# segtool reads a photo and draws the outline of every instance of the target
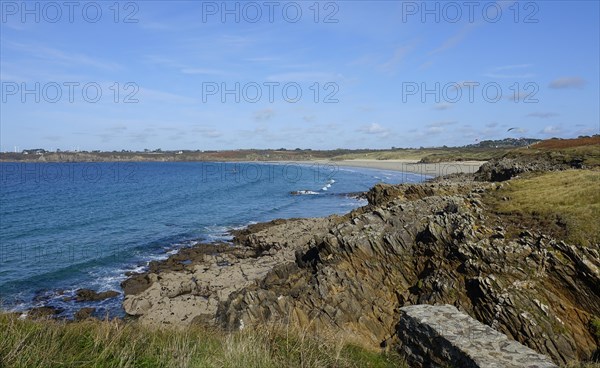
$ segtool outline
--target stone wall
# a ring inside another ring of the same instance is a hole
[[[434,306],[430,305],[413,305],[401,308],[401,318],[397,328],[397,334],[400,340],[399,348],[406,356],[411,366],[418,367],[450,367],[473,368],[520,368],[524,367],[539,368],[558,368],[549,358],[509,338],[503,334],[461,312],[453,306],[449,305]]]

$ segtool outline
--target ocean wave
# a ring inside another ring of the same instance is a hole
[[[320,193],[314,191],[308,190],[299,190],[301,191],[296,191],[290,193],[293,195],[319,195]]]

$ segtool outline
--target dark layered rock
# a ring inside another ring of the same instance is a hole
[[[75,301],[79,302],[92,301],[100,301],[105,299],[117,297],[119,294],[119,292],[112,290],[101,292],[97,292],[93,290],[89,289],[78,289],[76,292]]]
[[[559,363],[589,358],[597,347],[588,327],[589,320],[600,314],[599,249],[580,249],[537,234],[508,240],[500,227],[491,227],[480,200],[485,185],[472,184],[468,191],[453,195],[465,190],[465,186],[443,183],[423,186],[378,186],[368,195],[371,209],[331,228],[325,236],[312,238],[305,247],[297,250],[294,263],[277,266],[260,282],[235,292],[219,307],[218,316],[224,326],[233,329],[270,320],[293,323],[306,327],[343,329],[373,346],[388,346],[394,343],[400,307],[413,304],[451,304],[459,307],[473,317],[539,352],[549,355]]]
[[[43,319],[56,317],[56,316],[64,311],[64,309],[51,306],[44,306],[40,307],[36,307],[29,310],[27,314],[28,317],[34,319]]]
[[[598,347],[590,329],[590,321],[600,315],[600,252],[598,247],[576,247],[524,228],[517,237],[510,236],[488,212],[483,204],[482,195],[497,184],[439,179],[435,182],[416,185],[377,185],[367,195],[369,205],[343,216],[334,216],[324,219],[284,220],[255,225],[237,233],[232,250],[207,256],[177,271],[163,271],[146,275],[149,286],[139,294],[126,296],[124,306],[128,313],[139,317],[142,322],[180,324],[200,323],[236,329],[273,322],[287,323],[304,328],[343,331],[366,345],[396,348],[403,330],[397,328],[401,307],[418,304],[450,304],[497,331],[561,363],[589,358]]]
[[[74,320],[79,321],[91,318],[93,317],[93,313],[95,312],[95,308],[89,307],[84,307],[86,308],[82,308],[75,313],[74,316]]]

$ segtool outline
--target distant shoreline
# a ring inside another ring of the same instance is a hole
[[[487,161],[454,161],[434,163],[421,163],[417,160],[373,160],[357,159],[355,160],[332,161],[316,160],[311,162],[319,162],[341,166],[395,171],[425,175],[434,177],[458,173],[474,173]]]
[[[310,165],[319,164],[331,166],[339,166],[355,168],[385,170],[424,175],[426,176],[435,177],[459,173],[475,173],[486,161],[453,161],[433,163],[423,163],[418,160],[398,159],[383,160],[363,159],[341,160],[317,160],[297,161],[234,161],[231,163],[266,164],[293,164]]]
[[[174,162],[179,163],[186,162],[190,163],[194,162],[199,163],[223,162],[235,164],[292,164],[311,165],[318,164],[332,166],[385,170],[425,175],[423,176],[435,177],[459,173],[475,173],[486,161],[453,161],[433,163],[423,163],[418,160],[400,159],[381,160],[369,159],[333,160],[322,159],[308,160],[280,160],[262,161],[232,160],[217,160],[208,161],[156,161],[152,160],[146,161],[129,160],[85,161],[48,161],[32,160],[10,161],[0,160],[0,163],[36,164],[68,164],[79,163],[83,164],[90,163],[122,163],[161,162]]]

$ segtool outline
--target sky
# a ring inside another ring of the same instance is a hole
[[[600,10],[598,1],[282,1],[130,1],[50,2],[1,0],[0,5],[0,151],[34,148],[70,150],[217,149],[265,148],[312,149],[459,146],[489,139],[571,137],[600,133]]]

